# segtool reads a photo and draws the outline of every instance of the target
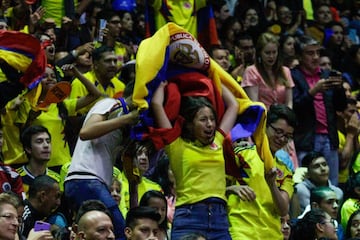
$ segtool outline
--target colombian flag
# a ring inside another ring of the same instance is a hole
[[[20,32],[14,31],[0,31],[0,59],[4,61],[13,68],[21,72],[22,76],[20,80],[16,79],[8,79],[9,82],[18,81],[22,84],[20,86],[24,88],[29,87],[41,77],[45,70],[46,64],[46,56],[44,51],[41,47],[39,40],[32,36],[28,34]],[[18,89],[19,91],[14,97],[24,89]]]
[[[248,114],[252,108],[259,108],[266,109],[262,103],[251,101],[238,83],[214,61],[210,58],[206,52],[193,36],[184,29],[173,23],[168,23],[157,31],[153,36],[142,41],[137,52],[136,63],[136,77],[133,95],[133,101],[142,112],[141,119],[141,123],[133,129],[133,138],[141,139],[150,137],[158,149],[161,148],[175,137],[179,136],[181,132],[180,126],[181,122],[178,117],[181,97],[185,95],[200,96],[206,96],[213,104],[220,118],[224,110],[224,104],[221,98],[221,84],[225,85],[234,95],[239,103],[239,115],[239,119],[246,119],[248,125],[250,120],[243,116]],[[164,107],[169,118],[174,124],[174,129],[154,129],[153,119],[149,110],[149,105],[154,92],[162,81],[169,81],[166,94],[167,98]],[[269,148],[268,140],[265,133],[266,128],[265,124],[266,116],[266,112],[264,109],[256,118],[253,136],[260,156],[264,160],[267,171],[274,166],[274,159]]]

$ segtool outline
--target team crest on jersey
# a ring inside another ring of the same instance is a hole
[[[279,178],[283,178],[284,176],[284,172],[278,168],[276,169],[277,173],[277,177]]]
[[[210,149],[215,150],[219,149],[219,146],[214,142],[210,144]]]
[[[190,2],[184,2],[183,7],[187,9],[190,9],[192,6]]]

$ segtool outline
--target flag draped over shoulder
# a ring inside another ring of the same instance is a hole
[[[20,82],[26,87],[41,77],[45,70],[46,64],[46,56],[44,51],[41,47],[39,40],[32,36],[31,35],[15,31],[0,31],[0,59],[4,60],[11,66],[15,69],[20,70],[24,75],[20,78]]]
[[[172,139],[179,136],[181,132],[180,126],[183,119],[178,117],[180,105],[180,98],[185,95],[204,96],[208,98],[221,118],[224,111],[224,104],[221,97],[221,84],[225,85],[235,96],[239,104],[239,120],[249,118],[243,117],[241,119],[242,114],[248,114],[250,108],[255,107],[266,109],[262,103],[251,101],[238,83],[214,61],[211,59],[195,38],[185,30],[173,23],[168,23],[157,31],[153,36],[142,41],[137,52],[136,63],[136,77],[133,95],[133,101],[142,111],[141,120],[141,124],[135,127],[133,137],[140,139],[150,137],[158,149],[161,148]],[[154,92],[159,85],[164,80],[169,82],[165,93],[167,97],[164,104],[164,108],[169,118],[173,123],[174,129],[154,129],[153,119],[149,110],[149,106]],[[260,156],[264,161],[267,170],[274,166],[274,159],[269,148],[268,140],[265,133],[266,110],[264,110],[257,118],[253,136]],[[227,166],[227,172],[231,171]]]

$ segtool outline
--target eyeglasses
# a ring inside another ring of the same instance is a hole
[[[331,223],[334,227],[336,230],[338,228],[338,224],[337,220],[333,219],[328,220],[330,221],[324,221],[320,223],[324,224],[327,223]]]
[[[15,219],[17,223],[20,223],[22,220],[22,218],[12,214],[3,214],[5,215],[0,215],[0,217],[5,219],[6,221],[10,222],[14,222]]]
[[[288,141],[292,140],[293,138],[293,134],[283,132],[285,131],[283,130],[275,127],[270,124],[269,125],[273,130],[278,137],[283,137]]]

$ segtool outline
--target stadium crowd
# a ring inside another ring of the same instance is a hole
[[[85,239],[180,240],[269,239],[273,240],[360,239],[360,0],[146,0],[1,0],[0,8],[0,240],[28,239],[33,240],[81,240]]]

